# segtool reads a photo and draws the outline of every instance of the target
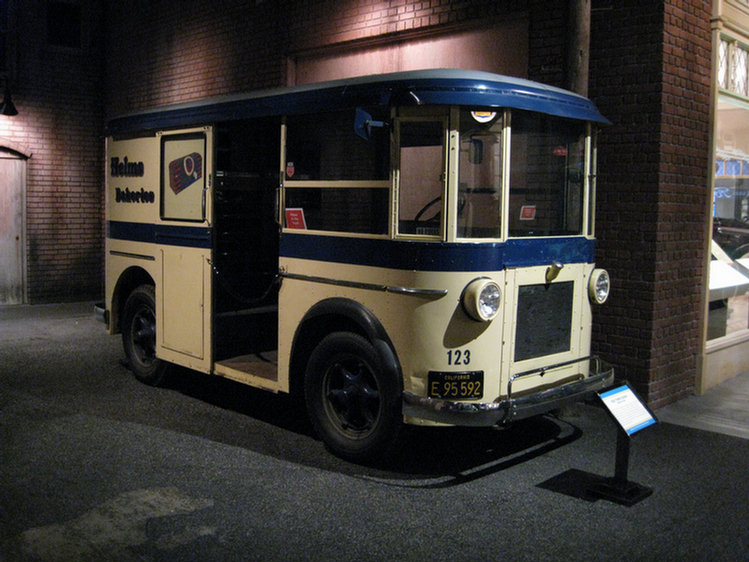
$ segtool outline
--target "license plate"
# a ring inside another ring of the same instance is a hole
[[[454,372],[443,372],[429,371],[428,376],[428,397],[435,398],[458,400],[468,400],[479,399],[483,397],[483,393],[484,371]]]

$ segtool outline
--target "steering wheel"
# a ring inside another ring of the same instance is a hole
[[[442,200],[440,196],[430,201],[420,209],[418,213],[415,215],[414,220],[418,222],[423,214],[431,207]],[[462,215],[464,209],[467,202],[467,199],[465,195],[461,194],[458,200],[458,216]],[[432,217],[423,221],[423,222],[427,222],[434,221],[438,220],[440,216],[440,211]]]
[[[427,203],[418,211],[413,220],[417,222],[422,220],[422,216],[433,206],[438,203],[442,200],[442,196],[440,195]],[[437,220],[440,215],[439,210],[435,215],[427,219],[423,219],[423,222],[428,222]]]

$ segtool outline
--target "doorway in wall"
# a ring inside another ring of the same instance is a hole
[[[23,304],[26,299],[25,202],[27,157],[0,144],[0,305]]]

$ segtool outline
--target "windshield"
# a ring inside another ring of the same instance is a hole
[[[458,189],[458,229],[457,236],[461,238],[497,238],[501,236],[500,219],[502,183],[502,137],[503,123],[502,114],[494,111],[471,111],[463,109],[460,116],[460,151]]]
[[[454,108],[450,121],[436,111],[408,114],[396,121],[398,177],[398,216],[397,231],[398,235],[438,237],[473,240],[484,239],[495,240],[510,237],[578,236],[585,233],[586,205],[594,199],[586,197],[588,167],[586,154],[587,126],[585,122],[561,118],[537,112],[480,107]],[[452,197],[443,199],[448,189]]]
[[[578,235],[583,233],[583,218],[585,162],[585,127],[584,123],[523,111],[512,111],[509,213],[509,236],[531,236]]]

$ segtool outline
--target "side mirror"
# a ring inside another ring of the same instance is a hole
[[[372,128],[382,128],[386,126],[386,121],[375,121],[370,114],[361,108],[357,108],[356,111],[354,125],[354,130],[357,135],[365,140],[370,140],[371,136]]]

